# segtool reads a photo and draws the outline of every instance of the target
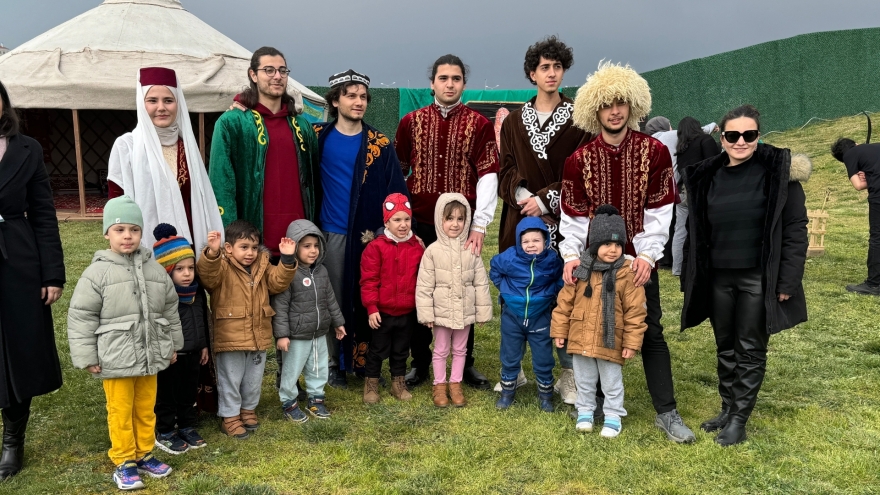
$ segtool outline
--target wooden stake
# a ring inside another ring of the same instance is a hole
[[[74,137],[77,169],[78,189],[80,205],[80,215],[85,216],[86,210],[86,203],[84,185],[84,178],[82,157],[81,134],[78,113],[78,109],[73,109],[72,112]]]
[[[200,155],[203,163],[205,163],[206,154],[205,145],[205,118],[204,113],[199,113],[199,141]]]

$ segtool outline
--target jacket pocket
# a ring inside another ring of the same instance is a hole
[[[263,316],[266,318],[271,318],[271,317],[276,315],[276,311],[270,306],[263,306],[262,311],[263,309]]]
[[[214,313],[214,318],[220,320],[225,319],[229,319],[246,318],[246,308],[243,306],[231,306],[229,307],[222,307],[218,308]]]
[[[157,346],[159,354],[159,358],[163,360],[170,360],[174,351],[173,344],[173,339],[170,332],[171,330],[171,324],[166,318],[156,318],[155,321],[157,328],[156,337],[157,335]]]
[[[121,369],[134,367],[136,363],[136,355],[134,338],[132,330],[137,322],[130,321],[103,325],[96,329],[99,365],[103,368],[112,369]]]

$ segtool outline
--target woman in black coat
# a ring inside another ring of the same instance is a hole
[[[717,347],[717,368],[722,404],[720,414],[700,425],[706,431],[721,430],[715,441],[725,447],[746,440],[745,425],[754,407],[765,374],[767,346],[770,334],[792,327],[808,319],[802,281],[808,242],[805,197],[801,183],[809,178],[812,166],[803,154],[792,158],[789,150],[758,143],[760,116],[753,106],[746,105],[730,111],[721,121],[723,153],[686,169],[685,176],[690,211],[682,283],[685,294],[681,320],[683,329],[698,325],[707,318],[711,320]]]
[[[22,466],[25,431],[29,417],[31,398],[59,389],[63,382],[55,342],[51,305],[60,298],[65,280],[65,273],[62,247],[49,179],[43,161],[43,150],[35,140],[19,133],[19,123],[4,86],[0,82],[0,217],[0,347],[0,405],[3,423],[2,453],[0,457],[0,480],[18,474]]]

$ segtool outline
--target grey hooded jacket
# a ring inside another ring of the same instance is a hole
[[[285,235],[298,243],[307,235],[313,235],[319,239],[319,255],[314,264],[308,267],[301,263],[291,284],[285,291],[271,297],[271,304],[276,313],[272,320],[274,338],[287,338],[299,340],[310,340],[326,335],[330,328],[344,326],[345,322],[330,283],[328,272],[322,264],[325,254],[325,240],[320,230],[310,221],[302,219],[291,223]]]
[[[68,314],[68,334],[72,364],[79,369],[100,364],[102,371],[95,376],[103,379],[154,375],[168,367],[173,353],[183,347],[184,341],[178,310],[178,297],[171,279],[164,268],[153,259],[150,251],[142,247],[130,255],[122,255],[109,250],[96,251],[90,266],[81,275],[71,299]]]

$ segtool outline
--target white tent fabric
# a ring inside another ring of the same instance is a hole
[[[179,0],[105,0],[102,4],[42,34],[0,57],[0,79],[7,88],[16,108],[33,108],[133,110],[135,106],[136,77],[138,68],[156,66],[175,69],[191,112],[218,112],[228,109],[234,95],[248,85],[247,70],[252,53],[185,10]],[[290,77],[288,89],[300,104],[304,97],[319,107],[325,104],[324,99]]]

